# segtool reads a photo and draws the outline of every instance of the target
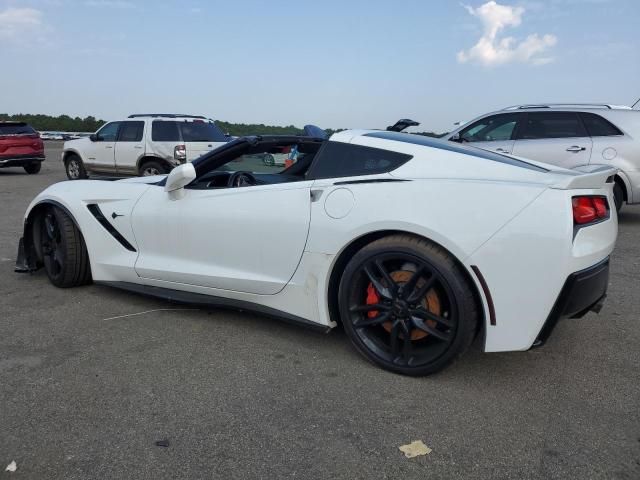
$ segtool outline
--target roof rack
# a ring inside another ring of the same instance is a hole
[[[206,119],[205,116],[196,115],[180,114],[158,113],[153,113],[151,114],[132,114],[128,116],[128,118],[147,117],[152,117],[173,118],[191,118]]]
[[[541,108],[564,107],[576,107],[583,108],[590,107],[610,109],[631,109],[627,106],[614,105],[610,104],[590,103],[542,103],[538,104],[532,104],[518,105],[507,107],[502,110],[517,110],[524,109]]]

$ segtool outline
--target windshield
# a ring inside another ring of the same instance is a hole
[[[179,123],[181,127],[183,140],[185,142],[225,142],[228,140],[220,129],[212,122],[195,121],[189,122]]]

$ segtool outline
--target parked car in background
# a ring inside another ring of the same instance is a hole
[[[23,122],[0,122],[0,167],[22,167],[28,174],[35,174],[39,172],[41,168],[41,162],[45,160],[44,145],[42,140],[37,132],[29,125]]]
[[[109,122],[88,138],[81,138],[65,142],[62,157],[69,180],[86,178],[92,173],[116,175],[135,175],[146,176],[167,173],[177,165],[191,161],[229,141],[229,139],[213,121],[202,116],[175,114],[137,114],[129,116],[126,120]]]
[[[510,154],[560,166],[569,169],[589,164],[607,164],[619,169],[615,179],[614,195],[617,210],[625,203],[640,203],[640,111],[627,107],[602,104],[536,104],[515,106],[481,116],[461,126],[446,136],[450,140],[505,154]]]

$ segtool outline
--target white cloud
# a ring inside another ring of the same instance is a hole
[[[557,38],[553,35],[548,34],[540,36],[535,32],[519,43],[514,37],[501,37],[500,33],[506,28],[514,28],[521,25],[525,8],[498,4],[496,1],[491,0],[476,8],[464,6],[470,14],[480,19],[483,25],[483,34],[475,45],[466,51],[461,51],[457,54],[457,58],[460,63],[473,62],[486,66],[494,66],[514,62],[530,63],[536,65],[541,65],[552,62],[554,58],[541,55],[557,43]]]
[[[42,32],[43,27],[43,23],[42,19],[43,15],[41,11],[33,8],[18,8],[10,7],[0,12],[0,40],[16,41],[35,36],[39,36]]]
[[[131,2],[124,0],[87,0],[84,5],[91,7],[98,7],[113,8],[126,9],[135,8],[135,4]]]

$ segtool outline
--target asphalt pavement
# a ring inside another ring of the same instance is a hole
[[[526,352],[483,354],[477,344],[461,360],[438,375],[419,379],[390,374],[368,363],[356,353],[341,330],[320,334],[254,314],[220,310],[196,310],[100,286],[65,289],[53,287],[42,272],[31,275],[13,273],[23,214],[32,198],[48,185],[66,179],[60,159],[60,143],[47,144],[47,159],[38,175],[26,175],[22,169],[0,169],[0,478],[23,479],[155,479],[168,478],[273,479],[292,478],[397,479],[640,479],[640,207],[625,207],[621,213],[618,245],[612,259],[609,296],[601,313],[561,322],[545,347]],[[421,439],[433,452],[408,460],[397,447]],[[4,471],[15,460],[16,472]]]

